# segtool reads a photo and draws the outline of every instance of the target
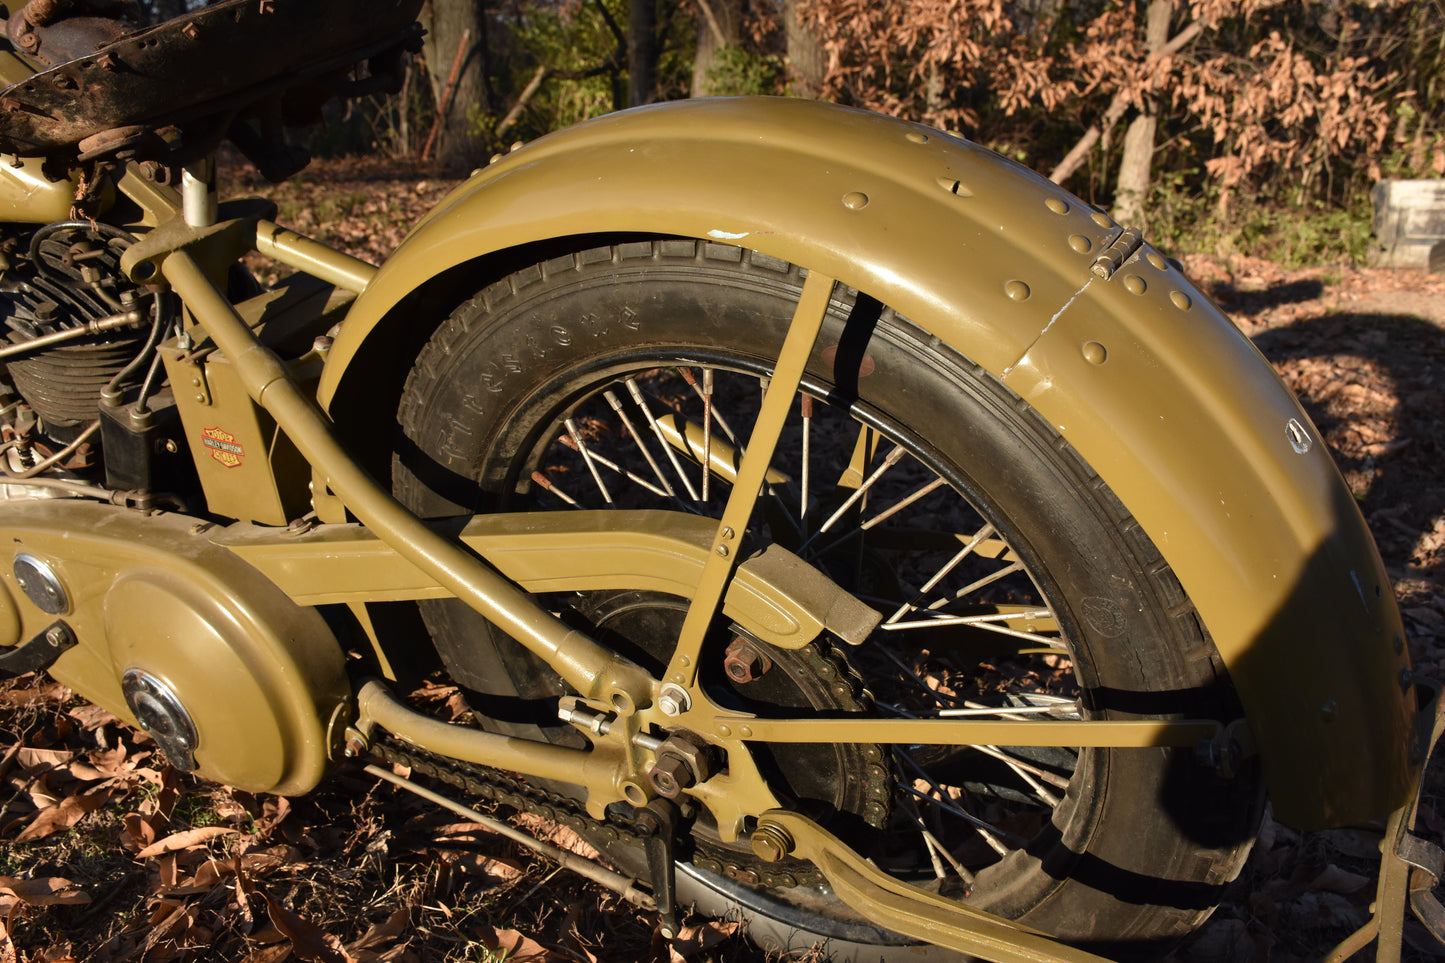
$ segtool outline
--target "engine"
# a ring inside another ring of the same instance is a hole
[[[194,489],[180,446],[184,441],[154,347],[173,325],[165,297],[133,284],[120,273],[119,260],[133,239],[118,228],[87,221],[65,221],[38,228],[29,235],[13,235],[0,242],[0,312],[4,338],[0,346],[0,484],[11,498],[19,491],[35,494],[35,485],[21,490],[16,484],[41,475],[102,485],[129,493],[129,500],[147,503],[163,495],[172,503]]]

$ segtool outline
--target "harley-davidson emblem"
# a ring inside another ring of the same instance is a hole
[[[236,442],[236,436],[219,427],[207,427],[202,430],[203,439],[201,444],[209,450],[210,456],[227,468],[232,468],[240,465],[245,454],[244,447]]]

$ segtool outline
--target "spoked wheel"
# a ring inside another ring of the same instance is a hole
[[[792,652],[740,635],[719,615],[707,628],[699,652],[699,683],[716,703],[762,716],[1025,719],[1235,718],[1232,695],[1215,651],[1178,582],[1127,511],[1048,423],[990,376],[873,300],[836,286],[743,536],[744,552],[778,543],[882,616],[872,635],[856,647],[827,636]],[[397,495],[424,517],[488,511],[660,508],[721,518],[752,435],[804,282],[799,268],[740,248],[688,240],[656,240],[600,248],[544,262],[489,287],[455,312],[422,353],[408,382],[398,416],[407,439],[394,465]],[[1181,749],[770,743],[753,752],[770,790],[896,877],[1108,953],[1163,946],[1202,921],[1242,864],[1260,815],[1261,782],[1251,770],[1226,781]],[[714,912],[740,906],[761,941],[802,947],[826,937],[836,959],[917,958],[919,948],[856,917],[804,863],[759,864],[742,844],[722,842],[701,812],[685,855],[689,895]],[[491,726],[533,738],[579,739],[556,720],[557,676],[458,602],[426,603],[423,613],[440,651]],[[626,592],[550,598],[550,606],[661,676],[680,634],[688,600]]]

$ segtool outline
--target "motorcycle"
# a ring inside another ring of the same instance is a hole
[[[606,858],[581,870],[657,914],[666,935],[685,906],[744,915],[754,938],[779,950],[825,943],[835,959],[1089,960],[1165,947],[1203,920],[1245,861],[1268,795],[1278,819],[1305,830],[1388,819],[1375,915],[1333,958],[1378,940],[1379,959],[1398,959],[1405,903],[1439,935],[1445,915],[1431,892],[1445,855],[1411,830],[1424,767],[1440,728],[1435,692],[1412,677],[1399,614],[1372,540],[1318,433],[1265,361],[1171,260],[1097,208],[963,138],[820,102],[743,98],[656,105],[587,122],[497,158],[454,190],[378,268],[281,227],[265,199],[218,200],[213,156],[227,142],[274,181],[305,166],[283,128],[315,120],[324,102],[388,87],[417,37],[418,0],[226,0],[152,27],[80,0],[36,0],[11,12],[0,68],[0,247],[5,321],[0,593],[0,670],[42,670],[153,736],[173,767],[252,792],[305,794],[347,757],[407,765],[444,793],[371,765],[370,770],[473,815],[466,793],[574,827]],[[461,721],[433,717],[404,695],[433,672],[461,686],[471,712]],[[293,272],[266,286],[244,264],[257,253]]]

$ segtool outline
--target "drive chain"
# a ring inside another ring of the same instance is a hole
[[[370,752],[385,763],[406,766],[414,773],[448,784],[472,796],[565,826],[602,848],[615,843],[640,846],[645,838],[656,835],[661,826],[646,810],[634,810],[630,816],[620,807],[610,807],[605,820],[592,819],[580,802],[564,794],[541,789],[501,771],[444,757],[387,735],[372,743]],[[747,885],[771,888],[821,885],[825,880],[811,863],[790,857],[776,863],[766,863],[746,853],[699,841],[690,861],[698,868]],[[834,687],[835,694],[855,701],[861,707],[871,700],[858,673],[831,647],[808,646],[803,650],[822,683]],[[869,806],[865,820],[881,829],[887,819],[888,779],[879,747],[870,745],[865,751],[870,764],[867,768]]]

